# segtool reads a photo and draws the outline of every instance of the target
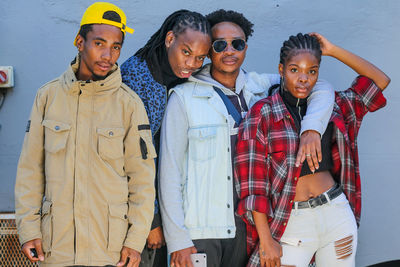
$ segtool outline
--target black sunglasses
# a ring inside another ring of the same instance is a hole
[[[212,45],[214,52],[219,53],[224,51],[228,45],[228,41],[224,39],[219,39],[221,40],[215,40]],[[230,41],[230,42],[234,50],[239,51],[243,51],[245,48],[246,44],[245,40],[241,39],[234,39]]]

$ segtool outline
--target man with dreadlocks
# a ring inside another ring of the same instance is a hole
[[[160,134],[159,130],[166,106],[168,90],[178,84],[185,82],[192,73],[201,67],[211,45],[210,38],[210,27],[205,17],[198,13],[185,10],[179,10],[167,17],[159,30],[153,34],[145,46],[138,50],[135,54],[122,64],[121,69],[123,81],[126,84],[140,96],[145,106],[149,118],[151,131],[157,152],[158,151]],[[161,226],[161,219],[156,199],[155,208],[155,213],[152,225],[152,229],[147,240],[147,247],[143,250],[141,266],[155,266],[160,267],[166,265],[166,251],[165,247],[161,250],[154,250],[161,247],[164,243],[164,238]]]
[[[253,24],[241,14],[233,11],[219,10],[206,16],[211,26],[212,38],[212,48],[209,53],[211,64],[204,66],[202,70],[190,77],[188,82],[174,87],[170,96],[161,130],[160,177],[160,202],[166,239],[171,258],[171,264],[177,267],[192,266],[190,255],[197,252],[207,254],[207,267],[244,267],[248,258],[246,251],[246,224],[234,213],[238,202],[238,196],[233,181],[232,164],[239,123],[249,108],[258,100],[267,96],[270,85],[279,83],[279,75],[270,75],[245,72],[241,67],[245,57],[248,37],[251,36]],[[319,83],[310,98],[310,104],[305,117],[302,130],[307,141],[311,135],[318,141],[325,128],[333,107],[333,90],[325,83]],[[305,148],[315,150],[315,142]]]

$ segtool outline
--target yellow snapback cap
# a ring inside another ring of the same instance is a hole
[[[84,25],[91,24],[106,24],[119,27],[124,34],[127,32],[132,34],[134,31],[133,29],[126,26],[126,17],[124,12],[117,6],[113,4],[105,2],[96,2],[87,8],[82,18],[80,24],[80,28]],[[103,18],[105,11],[114,11],[119,15],[121,19],[121,23]],[[76,45],[76,39],[79,33],[78,33],[74,41],[74,45]]]

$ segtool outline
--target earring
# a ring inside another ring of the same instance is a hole
[[[283,92],[284,90],[284,86],[285,88],[284,83],[284,79],[282,75],[280,78],[280,88]]]

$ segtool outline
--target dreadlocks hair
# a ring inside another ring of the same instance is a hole
[[[165,38],[167,33],[172,30],[175,36],[177,36],[182,33],[189,28],[196,31],[199,31],[210,36],[211,39],[211,33],[209,24],[205,17],[199,13],[186,10],[182,9],[173,13],[166,18],[159,30],[153,34],[144,47],[143,47],[134,54],[142,60],[146,60],[148,63],[152,62],[153,67],[156,67],[156,63],[159,63],[158,60],[164,52],[165,46]]]
[[[248,37],[252,36],[254,24],[244,17],[244,15],[235,11],[230,10],[228,11],[223,9],[219,9],[207,15],[206,16],[211,28],[215,25],[222,22],[231,22],[238,25],[243,31],[245,35],[246,43],[248,39]]]
[[[105,11],[102,18],[105,19],[120,23],[121,23],[121,18],[119,14],[117,12],[113,11]],[[87,33],[91,31],[92,31],[92,26],[95,24],[84,24],[86,25],[82,25],[80,29],[78,34],[82,36],[85,41],[86,39]],[[123,44],[124,40],[124,33],[123,33],[121,45]]]
[[[306,34],[299,33],[295,36],[290,36],[288,40],[284,41],[283,45],[280,51],[280,63],[284,65],[288,60],[294,56],[298,55],[298,54],[306,51],[314,55],[317,59],[320,64],[322,52],[318,40],[313,36]]]

